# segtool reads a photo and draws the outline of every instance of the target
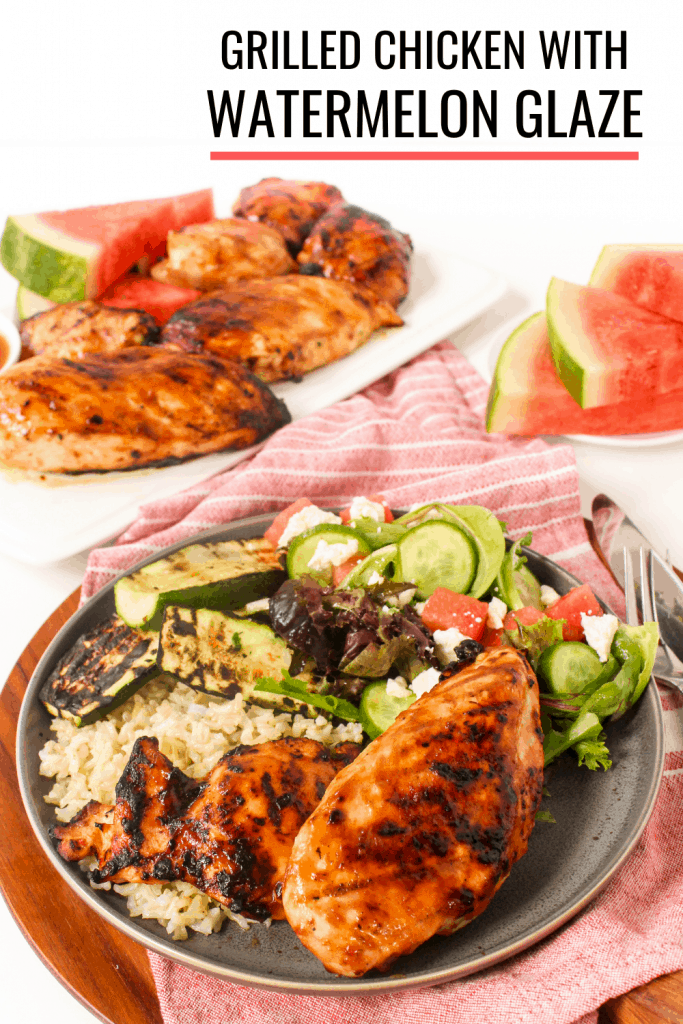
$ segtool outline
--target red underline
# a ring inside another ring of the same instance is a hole
[[[638,161],[639,151],[599,151],[589,152],[567,151],[466,151],[451,152],[433,151],[396,152],[392,151],[282,151],[211,151],[210,156],[211,160],[221,161],[266,160],[310,160],[361,161],[365,160],[388,161]]]

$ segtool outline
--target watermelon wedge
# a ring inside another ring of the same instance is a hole
[[[200,297],[204,293],[195,289],[182,288],[165,284],[138,274],[129,274],[124,276],[115,282],[99,296],[99,301],[108,306],[123,308],[141,309],[153,316],[157,324],[161,326],[180,308]]]
[[[489,395],[486,421],[487,431],[527,436],[567,434],[614,435],[661,432],[683,428],[683,389],[650,398],[639,403],[625,402],[583,410],[573,399],[555,373],[544,313],[536,313],[519,326],[507,340],[499,356]]]
[[[647,310],[607,290],[576,285],[552,278],[547,295],[547,324],[554,363],[558,376],[572,396],[584,409],[628,401],[641,402],[655,395],[660,395],[683,387],[683,325]]]
[[[623,244],[604,246],[588,283],[593,287],[607,289],[649,310],[675,320],[683,322],[683,244],[657,245],[632,245]]]
[[[17,316],[20,321],[47,310],[54,307],[55,303],[48,299],[31,291],[20,283],[17,291],[16,302],[16,306]]]
[[[213,192],[209,190],[159,200],[139,201],[65,211],[8,217],[0,244],[0,263],[26,288],[55,302],[64,302],[96,297],[140,259],[154,252],[166,239],[168,232],[189,224],[213,219]]]

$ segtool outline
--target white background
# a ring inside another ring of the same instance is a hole
[[[488,316],[456,341],[484,365],[487,340],[511,318],[540,307],[551,275],[585,283],[602,244],[623,241],[682,241],[681,188],[682,145],[680,48],[683,9],[678,0],[638,3],[573,0],[571,4],[540,2],[366,2],[347,0],[339,9],[305,0],[293,3],[150,0],[97,5],[83,0],[25,0],[0,15],[0,223],[6,215],[168,195],[213,185],[218,215],[225,215],[240,188],[267,175],[334,181],[351,201],[385,215],[417,240],[432,240],[505,273],[511,290]],[[209,90],[266,89],[338,88],[347,90],[424,89],[436,100],[445,89],[499,91],[499,138],[425,139],[318,139],[213,139],[205,93]],[[372,63],[372,38],[378,29],[401,30],[526,29],[526,71],[377,71]],[[638,163],[346,163],[284,162],[210,163],[210,149],[251,149],[639,149]],[[302,30],[353,29],[363,36],[361,67],[352,72],[226,71],[221,65],[220,35],[231,29],[291,30],[293,43]],[[523,140],[514,132],[514,96],[522,89],[556,90],[559,116],[566,123],[578,89],[586,89],[592,103],[600,89],[638,89],[642,139]],[[13,586],[0,586],[0,667],[4,676],[39,624],[79,581],[86,559],[80,556],[50,570],[28,569],[3,558],[0,572]],[[0,962],[3,975],[3,1021],[35,1020],[48,1012],[53,1024],[93,1021],[43,968],[18,933],[3,905],[0,909]],[[621,484],[632,515],[673,544],[679,526],[681,452],[669,451],[666,474],[656,470],[651,453],[637,453],[611,464],[613,490]],[[628,70],[561,70],[543,70],[537,30],[628,30]],[[609,470],[600,451],[577,450],[584,480],[595,481]],[[13,304],[13,282],[0,271],[0,308],[7,312]]]

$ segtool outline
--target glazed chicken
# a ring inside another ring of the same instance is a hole
[[[20,335],[24,352],[27,356],[38,355],[78,359],[86,353],[97,353],[110,354],[132,347],[157,344],[159,337],[159,330],[152,316],[141,310],[111,308],[93,300],[61,304],[26,319],[20,324]]]
[[[271,382],[296,378],[309,371],[343,357],[360,347],[379,326],[399,326],[403,322],[390,304],[378,301],[366,290],[318,277],[289,275],[264,280],[246,281],[225,290],[208,294],[177,311],[163,328],[162,337],[163,346],[181,350],[211,352],[244,364],[262,380]]]
[[[91,801],[66,825],[51,828],[61,856],[71,862],[95,855],[99,865],[90,875],[94,882],[149,882],[180,880],[190,883],[234,912],[253,919],[283,918],[281,897],[283,878],[294,838],[338,771],[350,763],[360,750],[356,744],[343,744],[331,751],[313,740],[288,738],[251,746],[240,746],[223,757],[203,782],[191,781],[159,751],[156,738],[138,738],[117,788],[114,808]]]
[[[396,307],[407,294],[409,285],[409,268],[412,246],[410,237],[393,229],[389,222],[356,206],[340,202],[323,215],[306,239],[297,258],[301,274],[318,275],[367,287],[376,295],[377,299]]]
[[[111,356],[87,355],[78,361],[35,357],[16,364],[0,376],[0,460],[15,468],[67,473],[138,468],[228,449],[241,449],[255,444],[291,419],[286,408],[263,383],[242,366],[210,354],[172,351],[158,347],[127,349]]]
[[[267,278],[296,271],[297,267],[288,252],[281,234],[267,225],[233,218],[189,226],[168,234],[167,245],[168,257],[152,267],[151,276],[162,283],[207,291],[217,289],[247,278]]]
[[[265,178],[255,185],[243,189],[233,207],[233,215],[252,221],[259,221],[279,231],[286,243],[290,253],[295,256],[315,223],[330,206],[343,200],[342,194],[336,187],[320,182],[310,182],[272,178]]]
[[[337,776],[295,840],[285,880],[283,901],[286,917],[302,943],[334,974],[357,977],[372,969],[387,970],[394,961],[436,934],[449,935],[481,913],[526,849],[542,792],[543,757],[537,681],[524,657],[508,647],[487,651],[459,674],[447,676],[400,715],[395,723]]]

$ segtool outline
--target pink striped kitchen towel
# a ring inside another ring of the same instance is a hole
[[[487,391],[485,383],[456,349],[444,342],[356,396],[279,431],[252,460],[173,497],[147,505],[116,546],[92,552],[83,588],[84,599],[119,572],[151,553],[212,526],[257,513],[280,510],[302,494],[319,504],[344,504],[356,494],[382,492],[394,508],[432,499],[483,504],[507,522],[510,535],[516,539],[532,529],[534,546],[589,583],[618,611],[623,611],[623,598],[589,546],[580,510],[577,472],[572,447],[486,434],[482,417]],[[661,795],[644,835],[624,868],[575,920],[538,945],[497,967],[446,985],[392,995],[336,998],[275,994],[242,987],[201,975],[156,955],[149,955],[165,1024],[364,1024],[432,1024],[571,1024],[594,1024],[602,1002],[654,977],[683,967],[683,814],[683,698],[665,696],[667,763]]]

